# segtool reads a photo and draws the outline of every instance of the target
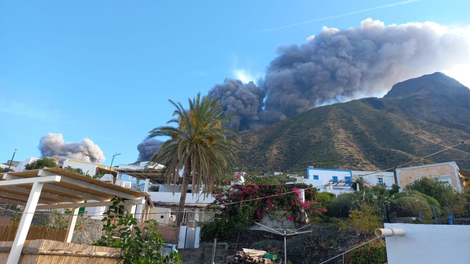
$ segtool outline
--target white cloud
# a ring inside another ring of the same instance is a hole
[[[468,64],[461,64],[456,66],[449,70],[443,71],[443,73],[455,79],[464,85],[470,88],[470,63]]]
[[[234,70],[234,74],[236,78],[244,83],[249,83],[251,81],[256,82],[255,77],[248,72],[247,71],[238,69],[239,70]]]

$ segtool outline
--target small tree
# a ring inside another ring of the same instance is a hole
[[[58,167],[58,164],[54,159],[50,158],[41,158],[43,159],[39,159],[25,166],[25,170],[32,170],[41,169],[45,167],[50,168],[54,168]]]
[[[376,214],[376,210],[370,205],[366,204],[360,204],[358,210],[352,210],[349,215],[349,217],[351,224],[349,226],[345,224],[342,225],[341,229],[347,229],[356,231],[358,234],[363,233],[368,233],[373,234],[376,228],[382,227],[382,219]]]
[[[169,256],[163,257],[160,252],[163,247],[163,242],[162,235],[157,232],[157,222],[154,220],[145,221],[146,225],[142,230],[137,225],[137,220],[131,214],[127,213],[123,215],[124,206],[122,204],[122,199],[118,198],[114,198],[112,207],[111,205],[103,220],[103,237],[92,245],[113,247],[121,249],[121,255],[124,259],[123,264],[146,264],[157,263],[182,264],[181,255],[177,252],[172,252]]]

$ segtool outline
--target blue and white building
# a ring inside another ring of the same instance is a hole
[[[312,165],[307,168],[305,179],[297,180],[297,182],[302,182],[317,187],[319,192],[328,192],[333,193],[336,195],[349,192],[354,192],[355,190],[351,187],[353,182],[360,179],[367,185],[370,186],[383,185],[390,189],[395,182],[394,173],[392,172],[383,172],[361,171],[331,169],[315,168]]]
[[[320,168],[314,168],[313,166],[309,166],[306,172],[306,176],[303,182],[307,184],[310,184],[318,189],[319,192],[328,192],[333,193],[337,195],[341,193],[350,192],[354,191],[351,187],[353,180],[353,175],[351,170],[326,169]]]

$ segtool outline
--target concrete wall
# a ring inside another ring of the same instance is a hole
[[[149,192],[147,193],[151,195],[151,200],[155,202],[179,203],[181,197],[181,193],[177,193],[173,194],[172,192]],[[186,203],[211,203],[215,200],[212,196],[204,197],[204,195],[202,194],[195,194],[194,196],[190,193],[188,193],[186,197]]]
[[[391,224],[385,223],[385,228],[392,228],[403,229],[406,231],[406,235],[402,237],[396,236],[386,238],[387,255],[389,264],[416,263],[437,264],[446,263],[461,264],[470,262],[467,249],[470,242],[470,226],[466,225],[435,225],[413,224]]]
[[[407,185],[415,181],[424,177],[431,178],[438,177],[439,180],[449,182],[454,188],[460,192],[462,192],[462,188],[460,182],[458,174],[458,168],[455,162],[448,162],[446,163],[432,164],[428,165],[396,169],[398,184],[401,188],[400,190],[404,190]]]

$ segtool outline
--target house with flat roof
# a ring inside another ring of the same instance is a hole
[[[463,192],[463,182],[464,178],[460,175],[458,166],[457,166],[456,162],[452,161],[450,162],[440,163],[418,166],[403,168],[397,168],[396,171],[398,184],[401,192],[407,185],[415,181],[425,177],[430,178],[436,178],[451,185],[459,192]]]

